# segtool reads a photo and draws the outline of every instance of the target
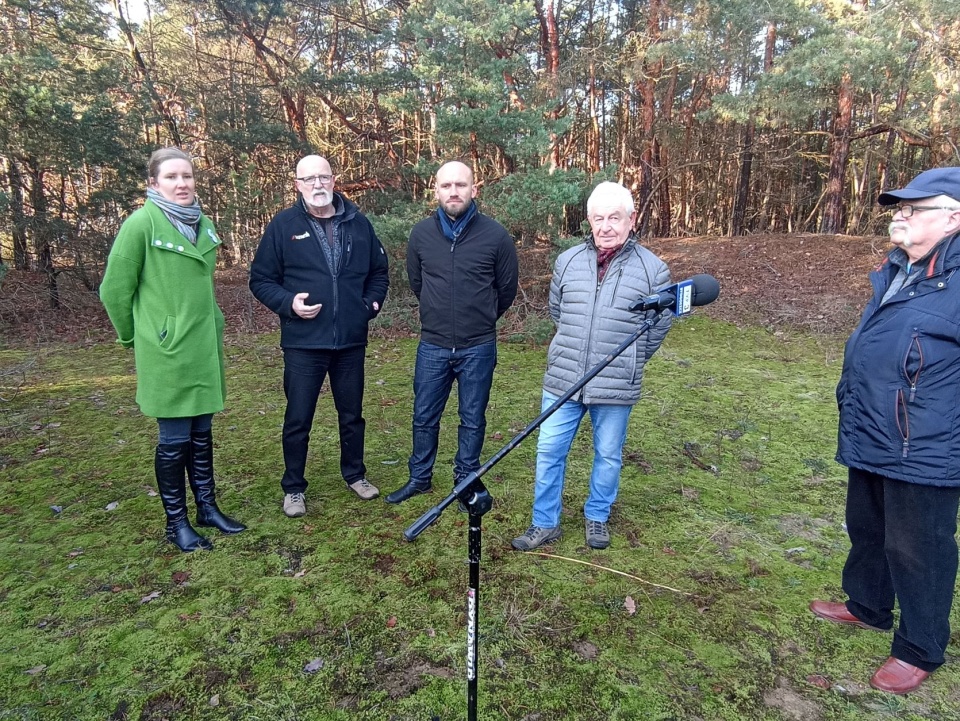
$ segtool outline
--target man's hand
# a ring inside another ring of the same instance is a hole
[[[306,292],[295,294],[292,305],[292,311],[302,318],[307,319],[312,319],[316,317],[322,308],[322,304],[309,305],[305,304],[309,294]]]

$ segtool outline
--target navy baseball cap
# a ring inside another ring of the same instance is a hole
[[[915,178],[903,189],[888,191],[879,195],[878,200],[879,205],[892,205],[905,200],[916,200],[941,195],[946,195],[960,202],[960,167],[945,167],[928,170],[921,173]]]

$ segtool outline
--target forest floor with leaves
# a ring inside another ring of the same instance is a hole
[[[524,441],[485,477],[496,504],[484,520],[480,607],[479,718],[518,721],[579,720],[938,721],[960,716],[960,619],[955,611],[947,665],[907,698],[871,691],[866,681],[889,652],[890,635],[831,625],[813,618],[806,607],[811,598],[841,599],[840,572],[849,545],[843,528],[844,470],[834,462],[836,418],[834,394],[844,339],[866,298],[865,272],[879,260],[877,239],[786,237],[651,242],[680,278],[707,271],[721,279],[721,299],[677,324],[645,373],[644,396],[631,417],[620,494],[611,518],[612,546],[600,552],[584,546],[582,508],[592,455],[589,434],[581,430],[570,457],[560,540],[536,553],[516,553],[509,542],[529,525],[535,439]],[[338,481],[335,412],[328,393],[321,398],[311,447],[307,517],[284,518],[279,487],[282,361],[276,333],[231,333],[227,340],[229,407],[215,419],[216,465],[222,507],[250,527],[235,537],[214,536],[215,550],[183,555],[162,539],[162,513],[151,476],[155,425],[135,408],[133,358],[94,325],[59,342],[7,344],[0,353],[0,718],[27,720],[415,720],[465,718],[466,522],[453,506],[413,544],[401,532],[448,492],[456,441],[455,400],[444,416],[434,493],[397,506],[359,500]],[[386,493],[405,482],[416,340],[383,328],[368,350],[366,402],[368,476]],[[545,351],[541,345],[501,342],[484,452],[488,459],[537,415]],[[228,295],[228,322],[256,327],[263,315]]]
[[[867,274],[882,258],[889,244],[881,236],[843,236],[800,234],[761,234],[732,238],[701,237],[653,239],[644,244],[669,263],[675,281],[700,273],[711,273],[721,283],[721,299],[701,312],[742,326],[757,325],[770,329],[788,327],[822,333],[846,333],[853,328],[870,291]],[[18,345],[55,340],[71,342],[98,341],[111,337],[109,323],[95,293],[82,287],[69,272],[60,275],[61,306],[53,311],[49,308],[46,280],[41,274],[10,271],[0,286],[0,327],[5,343]],[[235,269],[222,272],[218,280],[218,298],[227,318],[228,333],[263,332],[276,328],[276,317],[249,296],[245,270]],[[507,319],[512,330],[523,333],[526,317],[541,315],[552,268],[549,247],[521,249],[524,288],[515,309]],[[396,285],[403,282],[401,259],[394,257],[392,276],[395,288],[384,312],[388,316],[398,313],[390,304],[396,297],[405,305],[410,292]],[[405,308],[391,328],[381,322],[376,331],[383,336],[406,332],[411,311]]]

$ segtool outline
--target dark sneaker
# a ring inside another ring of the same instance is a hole
[[[610,538],[608,526],[607,522],[600,522],[586,519],[585,530],[586,544],[593,549],[601,550],[607,548],[610,544]]]
[[[562,535],[562,531],[559,526],[551,528],[541,528],[532,524],[523,535],[512,540],[512,545],[515,549],[523,551],[530,551],[544,544],[560,539]]]
[[[289,517],[300,517],[306,514],[306,510],[305,497],[304,493],[292,493],[284,495],[283,508],[285,514]]]
[[[372,500],[379,496],[379,489],[373,485],[365,478],[362,478],[347,486],[356,493],[358,497],[364,500]]]

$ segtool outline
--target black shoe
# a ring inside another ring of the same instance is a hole
[[[155,455],[155,469],[159,492],[167,519],[165,537],[183,552],[191,552],[198,549],[211,550],[213,544],[194,530],[187,519],[185,473],[190,451],[190,441],[177,444],[158,444]]]
[[[214,503],[198,505],[196,520],[198,526],[203,527],[214,527],[226,534],[235,534],[244,531],[247,527],[243,524],[222,513],[214,501]]]
[[[468,487],[470,494],[467,498],[471,504],[477,504],[473,510],[478,511],[482,515],[490,510],[492,506],[492,501],[485,486],[478,478]],[[470,513],[471,510],[466,503],[458,498],[458,511],[462,513]],[[452,490],[455,490],[457,485],[467,476],[463,476],[455,476]]]
[[[197,507],[196,523],[200,527],[214,527],[226,534],[234,534],[246,530],[246,526],[224,514],[217,506],[213,466],[213,454],[212,431],[191,434],[190,451],[187,466],[187,474]]]
[[[461,513],[468,513],[468,509],[466,505],[463,501],[458,499],[458,511]],[[451,492],[455,489],[457,485],[463,478],[455,475]]]
[[[425,482],[417,482],[411,480],[404,486],[386,496],[385,501],[391,504],[399,504],[414,496],[432,491],[432,485],[429,481]]]
[[[168,522],[165,535],[166,539],[177,546],[182,552],[192,552],[199,549],[206,550],[213,550],[213,544],[206,538],[197,533],[187,520],[183,519],[182,521],[176,522]]]

